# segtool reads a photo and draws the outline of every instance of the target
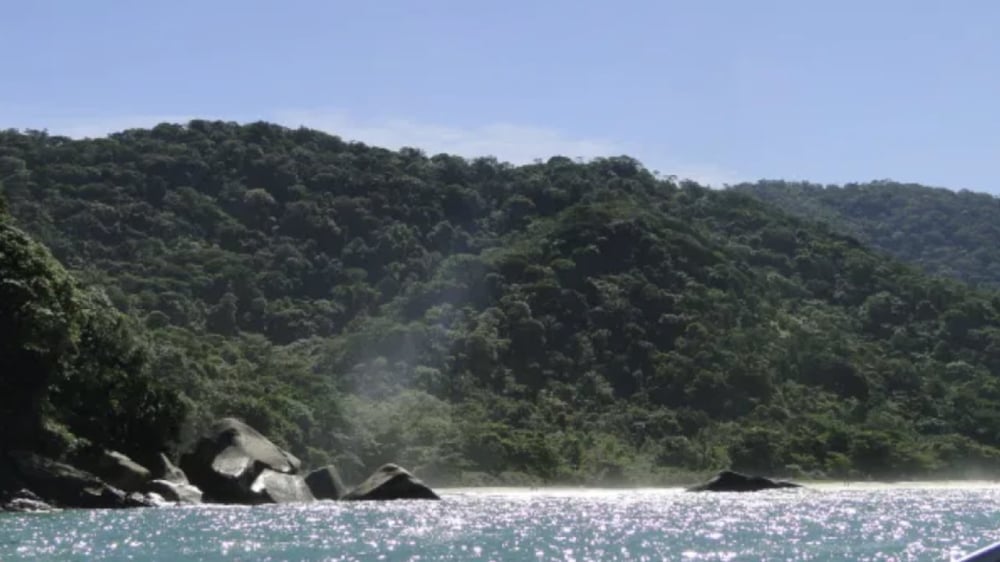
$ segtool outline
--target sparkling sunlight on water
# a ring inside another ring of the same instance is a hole
[[[0,514],[0,560],[456,560],[665,560],[698,561],[817,560],[949,560],[1000,538],[1000,489],[978,485],[970,486],[839,487],[746,494],[689,494],[674,490],[488,490],[447,492],[443,502],[323,503],[291,506],[170,508],[124,511],[80,511],[27,515]]]

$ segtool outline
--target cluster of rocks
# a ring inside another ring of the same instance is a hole
[[[326,466],[304,473],[300,459],[280,448],[251,427],[236,419],[227,418],[218,421],[180,460],[180,469],[162,455],[149,467],[142,466],[120,453],[96,449],[73,457],[72,466],[26,451],[9,452],[0,461],[0,509],[11,511],[49,510],[58,507],[103,508],[145,507],[158,505],[212,503],[247,504],[302,502],[329,500],[441,499],[432,490],[406,470],[394,464],[383,465],[354,489],[347,490],[334,466]]]
[[[219,503],[252,505],[270,503],[309,502],[319,500],[355,500],[440,499],[436,493],[406,470],[394,464],[387,464],[379,468],[366,480],[352,489],[346,489],[336,468],[332,465],[305,472],[299,458],[280,448],[247,424],[231,417],[216,422],[188,453],[182,455],[179,468],[162,454],[147,466],[142,466],[121,453],[93,448],[74,455],[69,464],[26,451],[12,451],[0,456],[0,511],[45,511],[61,507],[84,508],[122,508],[180,504]],[[708,482],[692,487],[690,491],[746,492],[780,488],[794,488],[800,485],[724,470]]]

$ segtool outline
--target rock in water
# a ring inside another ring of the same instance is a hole
[[[314,470],[306,476],[305,481],[313,495],[317,499],[322,499],[337,500],[341,498],[345,495],[345,488],[338,471],[332,464],[324,467]]]
[[[186,483],[182,483],[159,479],[151,481],[147,486],[146,492],[158,495],[168,502],[184,504],[201,504],[203,495],[202,491],[196,487]]]
[[[6,503],[0,505],[0,511],[19,512],[25,513],[28,512],[42,512],[57,511],[57,509],[43,501],[17,497]]]
[[[147,506],[151,504],[136,497],[131,497],[121,490],[107,484],[92,474],[36,454],[24,451],[15,451],[8,454],[14,470],[27,487],[47,502],[67,507],[94,508],[118,508]]]
[[[422,499],[437,500],[441,498],[422,482],[404,469],[394,464],[386,464],[381,467],[365,481],[342,498],[346,500],[384,500],[407,499]]]
[[[20,489],[8,494],[6,492],[0,500],[0,511],[25,512],[55,511],[56,509],[29,490],[25,489]]]
[[[759,476],[752,476],[733,471],[726,470],[721,472],[711,480],[707,482],[687,489],[696,492],[706,491],[721,492],[750,492],[770,489],[789,488],[798,488],[802,486],[790,482],[773,480]]]
[[[156,494],[146,494],[138,492],[133,492],[126,495],[126,507],[155,507],[162,505],[161,498]]]
[[[309,502],[315,499],[305,481],[301,476],[276,472],[265,468],[251,486],[251,491],[260,496],[257,503],[280,503]]]
[[[181,458],[181,467],[192,483],[203,491],[207,500],[225,503],[252,504],[274,501],[268,494],[254,488],[255,483],[264,470],[285,474],[296,474],[300,466],[298,459],[278,447],[254,429],[239,420],[227,418],[215,423],[206,435],[200,439],[194,450]],[[278,486],[285,486],[276,479],[266,479]],[[284,497],[284,492],[276,490],[275,495]]]
[[[76,456],[73,460],[75,465],[99,477],[109,484],[126,492],[135,492],[143,489],[152,478],[150,471],[120,452],[98,449],[91,449]]]
[[[151,466],[151,470],[153,479],[166,481],[181,484],[189,484],[189,480],[183,471],[172,463],[165,454],[161,453],[157,455],[155,462]]]

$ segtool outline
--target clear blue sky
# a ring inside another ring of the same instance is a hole
[[[0,52],[4,53],[0,86],[0,127],[35,128],[79,136],[191,117],[277,121],[291,126],[303,124],[374,144],[454,151],[469,155],[488,153],[519,162],[558,153],[574,156],[629,153],[655,169],[719,183],[767,177],[834,183],[886,178],[1000,193],[1000,2],[899,0],[815,2],[802,0],[597,2],[581,1],[339,1],[335,0],[233,1],[35,0],[5,3],[0,21]]]

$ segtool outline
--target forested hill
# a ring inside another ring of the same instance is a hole
[[[102,287],[117,308],[141,322],[150,335],[149,372],[180,394],[189,432],[218,415],[238,415],[314,465],[333,458],[349,478],[387,460],[397,461],[436,481],[487,482],[561,481],[592,483],[663,481],[675,470],[697,471],[726,466],[768,472],[847,476],[995,474],[1000,451],[1000,298],[896,263],[817,223],[796,219],[743,194],[659,179],[625,156],[578,163],[562,157],[526,166],[370,147],[311,130],[194,120],[85,141],[11,130],[0,134],[0,178],[11,215],[87,283]]]
[[[122,451],[145,461],[175,444],[186,410],[178,392],[166,385],[151,366],[151,353],[140,327],[117,311],[99,289],[81,287],[52,257],[47,250],[12,224],[0,201],[0,389],[0,454],[15,449],[32,449],[54,456],[95,443]],[[6,466],[0,468],[0,484],[8,485]]]
[[[849,184],[842,187],[778,181],[762,181],[755,184],[741,184],[732,189],[752,194],[793,214],[812,220],[825,220],[835,228],[853,235],[871,246],[897,258],[917,265],[931,274],[953,277],[974,285],[1000,288],[1000,200],[989,194],[950,190],[884,181],[861,184]]]

